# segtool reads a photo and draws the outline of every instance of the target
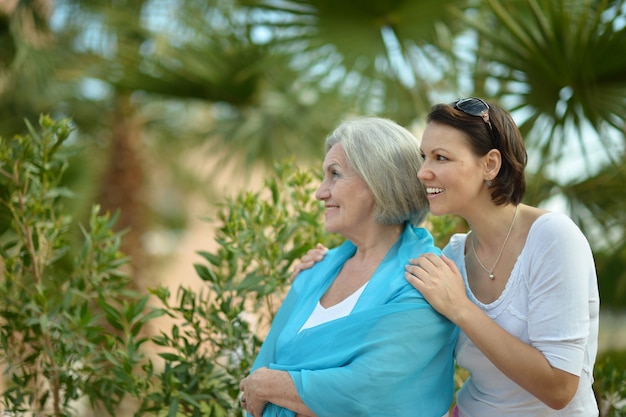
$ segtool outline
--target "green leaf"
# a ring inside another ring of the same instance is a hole
[[[177,362],[181,360],[181,359],[178,355],[171,353],[159,353],[158,356],[159,356],[167,361],[172,362]]]
[[[212,265],[218,266],[221,264],[222,260],[219,256],[216,255],[206,251],[197,251],[196,253],[198,254],[206,260]]]
[[[176,417],[178,412],[179,400],[177,397],[174,397],[169,404],[167,417]]]
[[[200,408],[200,405],[194,397],[190,395],[183,391],[180,391],[179,394],[181,398],[182,399],[195,407]]]
[[[212,282],[216,282],[217,280],[217,275],[210,269],[203,265],[198,264],[194,264],[194,267],[198,275],[202,280]]]

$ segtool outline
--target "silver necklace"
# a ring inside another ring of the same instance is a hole
[[[516,206],[514,216],[502,246],[498,255],[491,269],[486,268],[480,260],[477,255],[475,249],[474,238],[472,233],[471,240],[471,245],[473,254],[475,258],[478,262],[481,267],[487,272],[490,280],[494,280],[495,276],[493,272],[500,259],[507,242],[510,235],[518,213],[518,206]]]

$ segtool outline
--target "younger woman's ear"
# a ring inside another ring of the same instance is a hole
[[[501,155],[500,151],[496,149],[492,149],[483,157],[484,163],[484,170],[485,180],[491,180],[495,179],[498,174],[501,167],[502,162]]]

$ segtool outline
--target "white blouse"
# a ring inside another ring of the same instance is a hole
[[[456,234],[443,251],[459,268],[468,288],[468,297],[499,325],[517,338],[541,351],[552,366],[580,377],[578,389],[572,401],[563,410],[553,410],[512,381],[496,368],[462,331],[459,336],[455,350],[458,364],[472,373],[456,396],[460,417],[551,417],[556,416],[579,417],[594,417],[599,414],[592,388],[593,370],[597,349],[599,314],[599,298],[595,266],[588,242],[576,225],[565,214],[547,213],[538,218],[531,227],[524,247],[499,298],[491,303],[485,304],[476,299],[467,285],[467,273],[464,261],[465,234]]]
[[[345,299],[339,303],[328,308],[324,308],[319,301],[307,321],[303,325],[300,330],[301,331],[305,329],[317,326],[324,323],[344,317],[349,315],[356,304],[360,296],[367,285],[367,281],[366,283]]]

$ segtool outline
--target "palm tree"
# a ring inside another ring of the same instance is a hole
[[[64,0],[56,3],[62,25],[54,31],[58,45],[49,56],[62,57],[63,67],[53,61],[55,80],[45,94],[33,94],[45,105],[16,107],[29,115],[45,107],[74,117],[82,138],[91,138],[95,148],[106,142],[107,161],[100,200],[109,210],[120,208],[128,220],[122,219],[121,227],[129,227],[129,252],[140,247],[145,227],[148,177],[143,164],[156,160],[178,173],[175,154],[202,146],[210,153],[237,159],[245,169],[260,161],[270,162],[293,155],[310,160],[321,154],[320,139],[342,118],[351,113],[385,115],[407,125],[420,119],[431,103],[473,93],[501,102],[518,116],[533,159],[543,161],[530,167],[529,203],[540,203],[559,196],[569,202],[574,216],[588,230],[611,227],[611,243],[616,249],[624,246],[624,230],[616,231],[620,210],[600,211],[597,203],[572,192],[600,176],[603,168],[613,166],[617,187],[623,184],[624,174],[620,164],[624,138],[624,52],[623,1],[574,1],[558,0],[502,1],[401,1],[259,0],[223,1],[185,0],[174,8],[167,2],[83,0]],[[587,155],[589,146],[607,150],[598,163],[576,177],[564,177],[553,169],[574,154]],[[104,93],[92,100],[85,93],[84,80],[97,80]],[[15,58],[23,67],[40,76],[33,67]],[[0,108],[0,117],[13,103],[6,102]],[[589,132],[599,139],[594,143],[585,139]],[[4,97],[23,98],[16,90]],[[23,81],[23,88],[39,84]],[[141,265],[141,252],[133,257]]]
[[[236,156],[244,167],[261,161],[271,162],[294,155],[311,159],[321,154],[320,139],[347,113],[385,113],[409,122],[426,106],[429,83],[414,81],[422,76],[415,44],[411,57],[399,40],[406,42],[415,32],[414,25],[422,20],[425,33],[434,43],[437,33],[430,19],[448,15],[433,3],[426,8],[404,4],[382,8],[373,2],[349,26],[373,42],[340,41],[345,32],[337,29],[336,18],[350,20],[350,8],[341,8],[342,15],[335,16],[331,2],[321,3],[302,14],[292,7],[287,25],[275,22],[272,16],[280,11],[264,4],[237,6],[233,3],[186,0],[183,7],[165,10],[170,20],[163,20],[163,7],[152,7],[145,1],[127,1],[122,5],[95,0],[81,1],[69,0],[59,3],[64,27],[58,34],[65,42],[82,46],[76,53],[88,66],[82,75],[102,80],[107,87],[106,106],[101,112],[109,126],[101,191],[95,198],[106,210],[122,212],[118,226],[129,229],[124,250],[131,255],[134,274],[139,281],[146,265],[142,242],[146,227],[145,182],[148,174],[143,170],[151,140],[161,145],[167,154],[165,161],[173,161],[172,153],[182,149],[180,138],[189,148],[209,140],[211,152]],[[259,30],[267,17],[277,30],[266,43],[259,42]],[[186,120],[191,103],[203,119],[192,126],[176,123],[176,117]],[[76,117],[77,126],[84,126],[91,122]],[[166,112],[157,117],[152,112],[156,109]],[[391,47],[395,39],[397,51]],[[400,70],[397,62],[405,62]]]

